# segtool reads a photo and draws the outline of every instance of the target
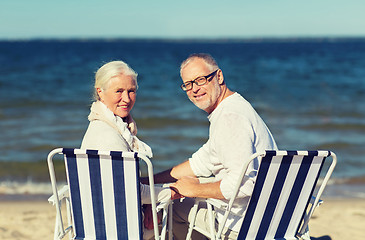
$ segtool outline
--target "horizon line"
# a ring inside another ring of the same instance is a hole
[[[199,41],[218,42],[234,41],[241,42],[255,42],[278,41],[322,41],[351,40],[365,40],[365,35],[339,36],[321,36],[272,36],[240,37],[138,37],[134,36],[104,37],[98,37],[94,36],[86,37],[77,36],[71,37],[34,37],[2,38],[0,37],[1,42],[8,41],[6,42],[15,41],[102,41],[119,41],[123,40],[128,41],[156,41],[179,42],[194,41],[201,42]]]

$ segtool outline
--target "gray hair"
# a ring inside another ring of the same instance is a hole
[[[124,75],[131,76],[135,81],[135,83],[138,90],[137,76],[139,75],[129,66],[129,65],[122,61],[112,61],[105,64],[101,67],[98,70],[95,75],[94,95],[94,99],[96,100],[100,100],[100,98],[98,94],[96,89],[99,88],[105,90],[110,86],[108,86],[111,79],[119,75]]]
[[[186,66],[187,65],[193,60],[199,58],[197,59],[202,59],[210,69],[212,71],[219,68],[218,64],[217,63],[213,57],[209,54],[205,53],[196,53],[192,54],[185,60],[181,63],[180,68],[180,76],[182,72],[182,71]]]

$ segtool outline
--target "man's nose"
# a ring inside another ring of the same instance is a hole
[[[197,92],[200,88],[200,86],[198,86],[194,81],[192,84],[192,90],[193,92]]]

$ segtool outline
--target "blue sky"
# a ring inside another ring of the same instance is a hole
[[[169,0],[99,0],[0,0],[0,39],[29,38],[52,38],[127,37],[168,38],[232,38],[273,37],[340,37],[365,36],[365,0],[235,0],[185,0],[181,1]]]

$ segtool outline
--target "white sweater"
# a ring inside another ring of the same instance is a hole
[[[129,131],[128,126],[119,116],[115,116],[101,101],[97,101],[92,104],[90,115],[88,117],[90,122],[87,130],[85,134],[81,145],[81,149],[90,149],[110,151],[137,151],[149,157],[152,157],[152,152],[149,146],[141,141]],[[169,188],[155,187],[156,200],[159,202],[166,201],[171,198],[171,191]],[[143,204],[147,204],[151,203],[149,186],[141,184],[141,200]]]
[[[249,103],[239,93],[234,94],[224,99],[208,117],[210,122],[209,137],[208,141],[196,152],[192,156],[189,160],[192,169],[196,176],[208,177],[213,175],[216,182],[221,180],[220,189],[225,198],[224,202],[228,203],[233,191],[236,182],[240,174],[242,163],[250,158],[251,155],[257,152],[272,149],[277,149],[275,141],[266,125]],[[252,193],[258,167],[257,158],[249,167],[243,184],[233,205],[232,211],[242,216],[244,215],[249,199]],[[242,217],[228,217],[227,224],[231,230],[238,231],[242,222]],[[218,211],[217,217],[219,221],[224,216]]]

